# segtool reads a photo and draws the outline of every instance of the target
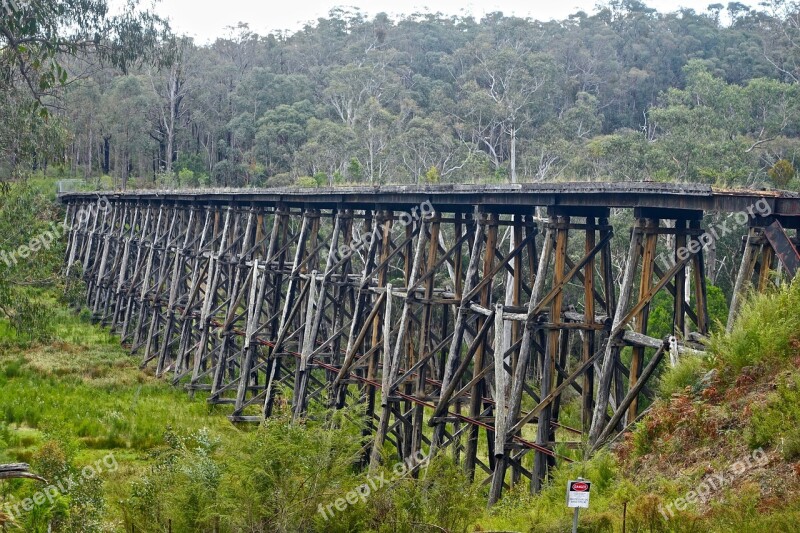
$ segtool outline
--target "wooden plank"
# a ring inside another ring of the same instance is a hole
[[[494,251],[497,245],[498,229],[498,215],[491,213],[488,225],[487,238],[483,259],[483,282],[479,285],[482,289],[480,303],[483,307],[487,307],[491,300],[493,275],[496,273],[493,267],[494,261]],[[474,479],[477,456],[479,429],[477,426],[470,426],[465,453],[465,471],[470,481]],[[484,381],[480,379],[474,384],[471,394],[469,408],[469,417],[474,418],[480,415],[481,409],[481,404],[485,389]],[[481,374],[484,365],[485,341],[479,344],[473,359],[473,376],[476,377]],[[478,325],[479,329],[486,323],[484,319],[478,318]],[[471,298],[475,292],[474,288],[465,298]]]
[[[561,317],[563,302],[563,288],[565,280],[566,257],[569,233],[569,229],[556,229],[556,244],[554,254],[553,291],[539,304],[539,308],[550,297],[552,304],[550,310],[550,317]],[[540,388],[540,393],[543,398],[549,395],[555,387],[556,373],[556,362],[559,358],[559,350],[560,330],[550,330],[546,349]],[[549,402],[541,411],[538,422],[536,444],[545,447],[552,439],[550,423],[553,418],[553,405]],[[538,493],[543,487],[550,465],[549,457],[544,453],[537,451],[534,457],[534,465],[531,490]],[[561,217],[554,219],[550,223],[569,223],[569,218]],[[600,249],[590,251],[587,255],[593,257]],[[581,263],[581,268],[589,261],[584,259]],[[573,269],[573,274],[578,269]]]

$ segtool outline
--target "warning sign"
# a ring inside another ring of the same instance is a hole
[[[589,503],[591,486],[591,482],[582,480],[568,481],[567,502],[568,508],[589,508]]]

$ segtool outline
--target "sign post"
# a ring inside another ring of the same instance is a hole
[[[582,478],[578,478],[578,480],[572,480],[568,481],[567,492],[567,507],[574,508],[573,527],[572,532],[577,533],[579,518],[579,512],[581,508],[589,508],[591,482],[587,481]]]

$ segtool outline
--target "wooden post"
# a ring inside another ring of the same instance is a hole
[[[709,331],[709,322],[707,302],[707,295],[706,272],[703,247],[701,246],[696,254],[693,255],[692,262],[694,279],[695,301],[696,313],[698,320],[697,324],[699,333],[703,335],[708,335]],[[692,220],[690,223],[690,229],[700,233],[701,230],[701,224],[700,220]]]
[[[474,419],[480,416],[483,396],[485,388],[483,379],[479,378],[484,367],[485,342],[482,342],[475,354],[473,361],[473,377],[476,381],[472,388],[470,395],[469,416]],[[498,223],[498,215],[492,214],[489,219],[486,245],[483,258],[483,273],[484,279],[490,276],[494,265],[494,256],[497,243]],[[470,480],[474,479],[477,456],[479,429],[477,425],[470,425],[468,432],[468,437],[465,455],[465,472]],[[489,306],[491,298],[492,283],[490,282],[484,285],[481,294],[480,305],[485,308]],[[482,326],[485,319],[479,319],[477,326],[479,330]]]
[[[586,324],[594,325],[595,319],[595,261],[593,257],[587,264],[584,271],[584,320]],[[588,432],[590,428],[594,401],[594,383],[595,379],[594,364],[587,369],[582,382],[582,426],[584,431]],[[582,361],[586,363],[593,358],[595,351],[595,330],[588,329],[583,332]],[[587,255],[593,250],[596,244],[596,230],[594,217],[586,217],[586,234],[585,251]]]
[[[652,287],[656,252],[657,248],[659,221],[655,219],[647,219],[645,227],[645,240],[642,264],[642,271],[639,290],[639,303],[646,299]],[[632,358],[629,379],[629,390],[634,389],[639,378],[644,362],[644,348],[640,346],[634,346],[632,350]],[[635,317],[635,331],[642,334],[647,334],[650,304],[646,304]],[[634,421],[638,415],[638,397],[634,397],[631,403],[627,421]]]
[[[379,423],[376,430],[375,439],[372,448],[370,460],[370,469],[373,471],[379,467],[381,460],[381,453],[387,431],[390,411],[389,389],[391,381],[392,356],[391,343],[391,323],[390,319],[392,311],[392,303],[391,292],[393,288],[392,284],[388,284],[386,288],[388,295],[385,306],[385,314],[387,318],[384,322],[383,329],[383,366],[381,396],[381,414]]]
[[[555,226],[555,259],[553,277],[554,287],[559,285],[564,281],[570,217],[551,218],[551,225]],[[559,350],[560,332],[557,328],[549,331],[545,354],[540,391],[541,397],[546,397],[553,390],[556,377],[556,366],[560,354]],[[537,428],[537,434],[536,445],[547,447],[551,439],[552,430],[551,425],[553,418],[553,406],[549,404],[540,412]],[[534,468],[531,485],[534,492],[539,492],[542,488],[546,479],[550,465],[549,457],[540,451],[535,451]],[[559,289],[552,301],[550,309],[550,321],[556,324],[562,322],[563,291]]]
[[[643,226],[643,221],[639,220],[633,230],[620,297],[616,309],[612,326],[612,333],[607,340],[604,358],[599,381],[594,414],[588,442],[593,445],[599,438],[605,424],[607,413],[610,392],[611,380],[615,373],[619,349],[616,343],[617,339],[613,335],[614,331],[618,328],[625,316],[625,311],[629,302],[636,270],[638,265]]]
[[[470,312],[470,302],[467,296],[476,284],[480,260],[482,256],[485,228],[483,215],[477,214],[474,218],[475,224],[475,232],[469,258],[469,262],[463,288],[460,295],[460,303],[457,313],[453,332],[453,336],[445,365],[441,389],[442,393],[436,415],[442,415],[442,407],[447,405],[449,398],[445,397],[444,391],[453,388],[454,376],[461,363],[460,359],[465,336],[467,316]],[[443,422],[432,420],[434,431],[431,444],[431,455],[435,454],[441,442],[445,427]]]
[[[675,288],[673,313],[674,315],[674,329],[673,334],[684,335],[686,328],[686,295],[685,291],[686,273],[686,267],[680,269],[676,275],[674,284]],[[679,253],[683,250],[687,250],[687,239],[685,231],[687,226],[687,221],[678,219],[675,223],[675,227],[676,233],[675,237],[674,260],[678,262]]]
[[[506,443],[510,395],[510,386],[509,375],[505,368],[505,354],[508,348],[505,342],[504,321],[504,308],[503,304],[497,304],[495,308],[494,366],[495,386],[495,453],[496,463],[489,498],[489,507],[498,501],[503,487],[507,462],[506,451]]]
[[[728,332],[732,331],[733,326],[741,305],[741,302],[745,295],[746,289],[752,276],[754,248],[755,248],[754,241],[756,238],[756,228],[750,228],[745,241],[743,255],[734,288],[726,328]]]

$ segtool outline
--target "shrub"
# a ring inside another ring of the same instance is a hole
[[[266,187],[285,187],[290,186],[294,183],[294,179],[292,178],[291,174],[287,173],[280,173],[282,174],[277,174],[268,178],[265,183]]]
[[[190,187],[195,188],[199,187],[200,183],[198,178],[196,177],[195,172],[189,169],[183,169],[178,172],[178,182],[180,186]]]
[[[704,359],[700,356],[696,355],[688,355],[680,359],[677,366],[666,371],[660,380],[659,387],[659,391],[662,398],[668,399],[674,394],[682,392],[688,387],[692,387],[696,385],[706,371],[706,367]]]
[[[325,187],[329,185],[329,178],[327,174],[323,172],[319,172],[314,174],[313,178],[315,182],[317,187]]]
[[[425,183],[432,184],[436,184],[440,183],[441,179],[441,175],[437,167],[433,166],[425,173]]]
[[[318,187],[317,181],[313,177],[307,176],[303,176],[305,177],[300,177],[296,179],[295,186],[302,188],[314,188]]]
[[[786,188],[795,175],[795,169],[791,162],[785,159],[779,159],[768,171],[768,175],[776,186],[780,188]]]
[[[800,307],[800,280],[796,280],[792,283],[768,294],[754,295],[744,304],[731,332],[713,337],[710,345],[711,351],[724,373],[731,377],[740,373],[743,368],[758,365],[765,365],[769,367],[778,367],[798,353],[798,339],[800,339],[800,315],[797,311]]]

